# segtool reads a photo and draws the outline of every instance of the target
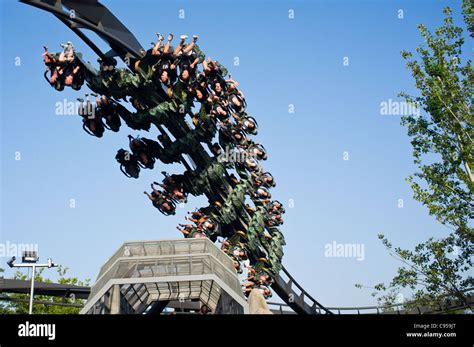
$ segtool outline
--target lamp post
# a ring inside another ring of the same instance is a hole
[[[36,268],[40,268],[42,267],[46,268],[57,267],[58,265],[52,262],[51,258],[47,258],[47,263],[43,264],[38,264],[39,257],[37,256],[37,252],[33,251],[25,251],[22,256],[22,264],[15,264],[16,257],[12,257],[7,263],[10,268],[16,267],[17,268],[22,268],[24,267],[32,269],[31,282],[30,294],[29,309],[29,313],[31,316],[33,308],[34,286],[34,282],[35,278]]]

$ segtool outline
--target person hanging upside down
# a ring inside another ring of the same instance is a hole
[[[145,191],[144,194],[152,201],[153,205],[163,213],[167,215],[171,215],[170,214],[174,215],[176,207],[169,197],[168,197],[164,194],[158,190],[154,188],[153,184],[151,184],[152,192],[151,194]]]

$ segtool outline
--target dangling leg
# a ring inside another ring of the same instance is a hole
[[[151,187],[154,193],[155,191],[155,193],[160,192],[154,187],[155,183],[157,185],[160,185],[155,182],[154,181],[151,185]]]
[[[44,50],[43,57],[44,62],[47,64],[52,64],[56,63],[56,59],[49,53],[48,48],[47,46],[43,46]]]
[[[156,55],[160,55],[160,49],[162,45],[163,40],[163,36],[159,33],[157,33],[158,39],[152,50],[152,54]]]
[[[95,118],[95,114],[93,118],[92,116],[93,112],[92,111],[92,104],[90,100],[89,94],[85,94],[86,98],[86,105],[85,103],[87,117],[88,119],[92,119]]]
[[[154,201],[153,197],[147,192],[145,190],[144,193],[149,199],[149,200]]]
[[[174,34],[172,33],[171,32],[168,36],[167,41],[164,47],[163,52],[164,54],[168,53],[171,45],[171,41],[173,40]]]
[[[194,35],[193,38],[192,43],[191,43],[188,45],[183,49],[183,53],[187,54],[187,53],[191,52],[194,48],[198,39],[198,36]]]
[[[184,43],[187,38],[187,36],[186,35],[182,35],[180,38],[180,42],[179,43],[175,49],[173,54],[175,55],[173,56],[178,56],[182,49],[183,49]]]
[[[67,50],[66,53],[66,57],[65,57],[67,61],[73,61],[74,59],[74,49],[72,45],[69,45]]]
[[[81,116],[85,115],[84,106],[84,99],[80,98],[77,98],[77,99],[80,103],[78,109],[78,114]]]

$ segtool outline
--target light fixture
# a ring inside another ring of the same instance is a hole
[[[35,251],[25,251],[24,253],[23,251],[22,262],[25,263],[36,263],[38,260],[37,252]]]

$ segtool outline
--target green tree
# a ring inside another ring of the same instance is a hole
[[[1,300],[0,302],[0,314],[5,314],[9,313],[7,309],[6,309],[4,304]],[[4,273],[4,269],[2,268],[0,268],[0,275]],[[0,276],[0,277],[4,277],[2,276]]]
[[[405,93],[399,94],[409,103],[414,104],[423,111],[418,115],[410,115],[402,118],[402,124],[407,128],[412,144],[414,161],[419,171],[407,178],[414,193],[414,198],[427,207],[430,214],[450,230],[445,236],[437,239],[431,238],[415,247],[412,251],[393,246],[383,234],[378,236],[392,255],[403,263],[390,283],[376,285],[374,294],[384,306],[392,304],[399,293],[404,289],[409,289],[413,294],[409,306],[433,306],[446,305],[448,301],[458,300],[468,306],[468,299],[466,291],[474,286],[472,275],[472,262],[474,231],[471,225],[474,214],[473,192],[474,188],[473,167],[474,169],[473,134],[473,102],[474,76],[470,59],[462,65],[462,49],[464,44],[463,29],[453,24],[452,12],[450,8],[444,8],[444,24],[432,33],[422,24],[418,26],[425,43],[416,48],[417,58],[410,52],[402,51],[402,56],[407,62],[407,66],[413,77],[420,95],[412,96]],[[471,37],[474,37],[473,27],[473,5],[471,1],[464,0],[463,9],[464,19]]]
[[[5,314],[27,314],[29,311],[29,294],[23,294],[10,293],[1,295],[7,296],[12,300],[6,300],[0,301],[0,313]],[[80,312],[80,307],[73,307],[54,305],[39,304],[33,303],[33,314],[76,314]],[[34,302],[49,302],[59,304],[74,304],[83,305],[85,300],[73,298],[65,298],[40,295],[34,295]],[[68,277],[66,276],[68,268],[60,266],[57,269],[59,280],[55,283],[68,284],[80,286],[89,286],[90,280],[81,281],[76,277]],[[53,283],[53,281],[43,277],[43,273],[44,269],[38,269],[35,276],[35,281]],[[25,280],[29,280],[28,276],[19,271],[18,271],[14,274],[13,279]],[[1,268],[0,272],[4,272]]]

